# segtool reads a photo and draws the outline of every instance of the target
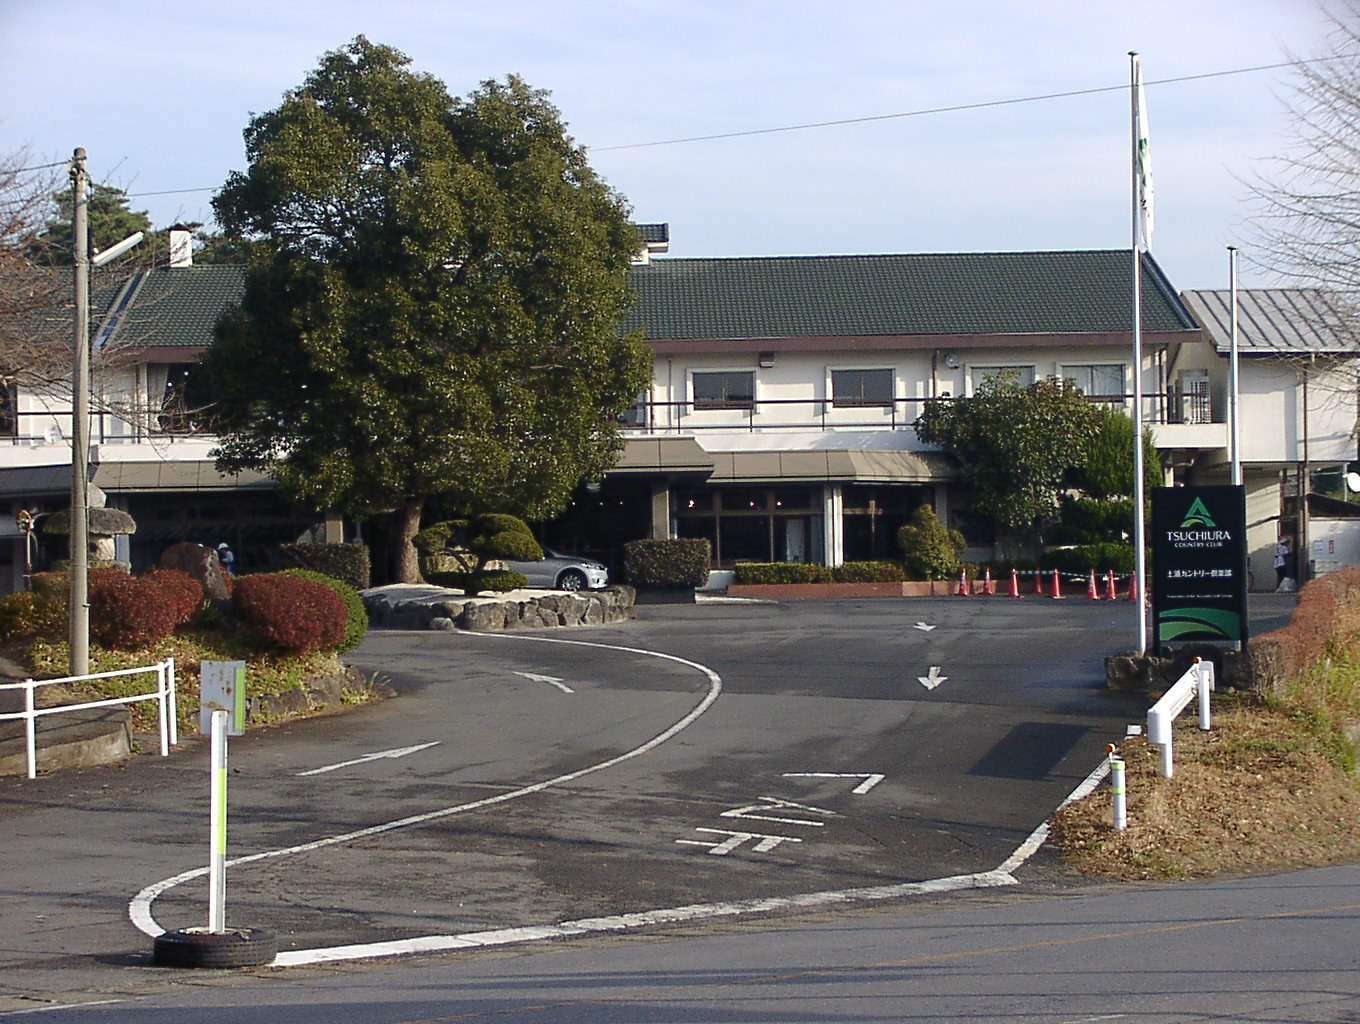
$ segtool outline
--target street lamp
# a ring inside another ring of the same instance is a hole
[[[91,264],[98,268],[142,242],[143,234],[138,232],[91,259],[89,254],[86,151],[78,146],[68,167],[73,186],[73,222],[74,303],[72,405],[72,467],[69,535],[70,577],[69,619],[69,675],[74,676],[88,675],[89,670],[88,535],[89,359],[89,281]]]

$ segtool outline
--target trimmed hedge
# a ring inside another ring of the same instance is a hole
[[[834,582],[834,573],[830,567],[811,563],[773,563],[739,562],[735,566],[736,582],[740,584],[785,584]]]
[[[773,563],[741,562],[736,564],[736,582],[740,584],[788,584],[845,582],[852,583],[905,581],[907,577],[903,565],[890,561],[862,561],[845,563],[835,568],[819,564],[777,562]]]
[[[89,635],[105,647],[114,650],[133,650],[157,643],[169,636],[181,621],[185,606],[182,589],[147,577],[134,577],[119,573],[117,577],[105,577],[91,583],[89,590]]]
[[[323,573],[307,569],[286,569],[284,573],[301,579],[305,579],[328,587],[334,591],[344,604],[347,616],[344,638],[337,650],[340,653],[350,651],[359,645],[365,637],[369,625],[368,614],[362,598],[355,588],[343,581]]]
[[[282,573],[248,575],[237,579],[232,598],[233,608],[241,619],[253,627],[265,647],[297,654],[336,650],[345,639],[348,617],[345,606],[338,594],[330,586]]]
[[[340,581],[357,591],[368,589],[371,584],[371,569],[369,551],[364,545],[354,543],[342,544],[293,543],[280,545],[280,560],[283,568],[309,570]]]
[[[675,539],[643,539],[625,543],[624,574],[629,583],[638,588],[698,588],[707,585],[710,568],[710,544],[705,538],[679,538]]]

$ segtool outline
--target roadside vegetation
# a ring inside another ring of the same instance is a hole
[[[105,568],[90,572],[90,673],[95,674],[150,665],[175,658],[179,715],[182,725],[196,720],[200,664],[205,660],[246,661],[247,697],[273,696],[294,690],[304,690],[317,678],[344,674],[338,655],[358,645],[367,631],[367,616],[357,592],[347,584],[317,572],[298,570],[244,576],[235,582],[229,602],[208,602],[201,585],[186,573],[162,569],[134,577],[119,569]],[[0,597],[0,654],[35,679],[66,677],[69,659],[66,573],[36,574],[32,590]],[[95,680],[38,691],[47,706],[147,692],[146,676]],[[151,702],[129,705],[135,732],[154,728],[156,710]]]
[[[1051,838],[1068,863],[1084,873],[1126,880],[1191,878],[1360,861],[1360,779],[1357,775],[1357,743],[1360,733],[1360,570],[1350,568],[1307,584],[1290,627],[1255,639],[1249,647],[1253,658],[1269,667],[1259,690],[1215,694],[1212,731],[1200,732],[1192,714],[1179,719],[1173,735],[1175,765],[1172,779],[1160,778],[1158,748],[1137,737],[1120,745],[1126,764],[1127,829],[1118,832],[1112,825],[1112,799],[1108,786],[1058,812],[1053,819]]]

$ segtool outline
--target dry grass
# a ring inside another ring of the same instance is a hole
[[[1307,697],[1309,691],[1298,689],[1270,706],[1237,697],[1216,709],[1212,732],[1199,732],[1192,713],[1179,719],[1174,735],[1175,769],[1173,779],[1161,779],[1159,749],[1137,737],[1120,747],[1126,763],[1127,829],[1114,831],[1109,786],[1057,813],[1052,823],[1052,839],[1068,863],[1086,873],[1124,880],[1185,878],[1247,873],[1360,860],[1360,787],[1353,772],[1354,752],[1331,717]],[[1299,685],[1351,695],[1357,687],[1338,683],[1334,677],[1309,680]]]

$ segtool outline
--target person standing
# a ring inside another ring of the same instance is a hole
[[[225,575],[230,576],[234,575],[234,568],[235,556],[226,542],[218,544],[217,553],[221,565]]]
[[[1281,536],[1276,545],[1273,562],[1277,577],[1277,589],[1282,586],[1284,581],[1289,575],[1289,565],[1291,553],[1290,542],[1288,536]]]

